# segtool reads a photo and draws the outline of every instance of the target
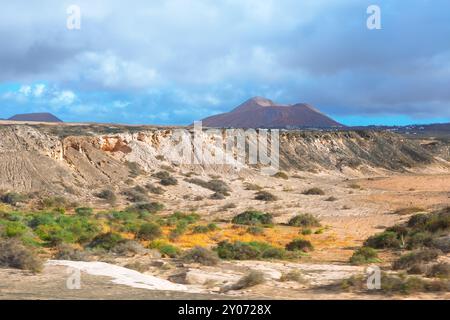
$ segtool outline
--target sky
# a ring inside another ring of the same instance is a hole
[[[229,111],[252,96],[262,96],[284,104],[307,102],[345,125],[368,125],[372,124],[403,125],[417,123],[450,122],[450,1],[446,0],[207,0],[130,0],[126,2],[115,0],[72,0],[4,1],[0,1],[0,118],[7,118],[17,113],[50,112],[68,122],[111,122],[135,124],[151,124],[186,125],[208,116]],[[370,30],[367,26],[367,9],[371,4],[380,7],[381,29]],[[77,5],[80,9],[80,29],[67,28],[69,5]]]

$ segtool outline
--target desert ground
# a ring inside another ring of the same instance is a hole
[[[348,278],[363,276],[369,263],[355,264],[348,262],[357,249],[363,246],[366,239],[390,227],[407,222],[414,214],[435,212],[450,207],[450,170],[446,159],[439,157],[432,163],[419,164],[407,170],[393,170],[363,163],[361,167],[350,166],[339,170],[283,168],[280,175],[268,176],[250,168],[238,171],[185,167],[174,164],[166,158],[148,168],[141,162],[139,173],[134,172],[129,178],[122,167],[114,169],[118,177],[114,177],[107,183],[80,157],[87,157],[91,163],[97,163],[95,157],[110,157],[97,168],[115,167],[125,155],[139,163],[124,146],[133,146],[130,142],[113,136],[116,146],[106,148],[92,144],[84,146],[79,136],[66,138],[64,147],[76,145],[80,153],[66,149],[62,158],[53,146],[58,144],[53,140],[49,152],[45,151],[46,161],[57,159],[62,169],[60,186],[66,185],[65,195],[82,202],[79,206],[92,208],[96,219],[105,220],[102,212],[125,211],[136,202],[131,199],[129,189],[139,190],[153,202],[164,204],[150,219],[165,219],[175,212],[194,213],[200,217],[194,225],[176,237],[171,237],[172,226],[161,224],[161,239],[183,252],[199,247],[213,251],[220,241],[260,242],[278,248],[284,248],[292,241],[299,238],[308,241],[315,248],[288,259],[223,259],[211,265],[183,259],[183,255],[171,257],[152,246],[152,241],[142,240],[139,244],[144,250],[122,254],[91,251],[87,260],[57,258],[58,248],[45,246],[38,249],[38,254],[45,262],[42,272],[38,273],[6,267],[0,269],[0,299],[266,299],[450,299],[449,290],[401,292],[388,292],[350,289],[342,285]],[[249,225],[232,223],[232,218],[248,210],[272,214],[273,222],[256,233],[249,233]],[[376,265],[388,274],[392,272],[391,264],[408,251],[380,248]],[[230,190],[222,197],[212,197],[214,192],[191,179],[222,181]],[[290,219],[303,213],[312,214],[321,224],[310,228],[289,225]],[[32,210],[40,200],[40,196],[32,196],[28,202],[11,205],[3,203],[0,212]],[[39,190],[48,187],[49,182],[45,176],[39,176],[32,182],[24,183],[15,190],[23,193],[34,186]],[[248,274],[257,270],[265,279],[253,285],[238,288],[234,285]],[[14,156],[4,149],[4,161],[0,168],[5,176],[14,175]],[[85,183],[94,183],[90,188],[74,183],[68,189],[69,177],[63,170],[75,169]],[[113,191],[119,196],[113,204],[96,197],[95,192],[106,188]],[[67,288],[67,280],[73,270],[81,270],[80,289]],[[178,183],[162,186],[158,174],[163,170]],[[204,232],[193,232],[195,225],[203,225],[215,224],[215,228]],[[450,263],[448,251],[443,251],[435,261],[444,264]],[[141,191],[138,186],[161,186],[164,192]],[[258,200],[254,197],[262,190],[275,197],[271,200]],[[120,233],[125,240],[137,240],[136,235],[129,231]],[[66,208],[64,215],[75,216],[76,208]],[[320,194],[306,194],[311,188],[320,189]],[[111,232],[113,227],[104,224],[104,232]],[[33,157],[43,157],[41,152],[37,152]],[[82,246],[75,244],[74,248],[83,250]],[[25,181],[26,176],[21,172],[20,177]],[[3,186],[3,192],[12,190]],[[291,279],[285,275],[297,275]],[[410,212],[401,210],[415,208]],[[23,156],[24,163],[30,160]]]

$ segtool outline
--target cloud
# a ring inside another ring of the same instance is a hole
[[[66,29],[66,9],[73,1],[42,0],[38,3],[20,0],[3,3],[0,15],[0,71],[0,89],[10,83],[23,84],[23,92],[4,93],[1,97],[10,103],[32,102],[27,108],[42,108],[46,102],[65,113],[68,118],[76,120],[80,110],[106,108],[106,121],[123,120],[135,123],[142,120],[141,114],[151,115],[152,120],[174,123],[190,123],[199,117],[229,110],[252,95],[264,95],[284,103],[307,102],[332,115],[342,117],[358,115],[372,117],[405,115],[419,119],[450,118],[450,45],[449,2],[445,0],[428,1],[412,0],[407,3],[378,0],[382,16],[382,30],[370,31],[366,28],[367,8],[372,3],[365,0],[327,1],[269,0],[197,0],[133,1],[133,6],[126,6],[119,0],[78,1],[82,17],[81,30]]]

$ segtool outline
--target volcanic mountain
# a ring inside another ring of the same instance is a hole
[[[22,121],[41,122],[64,122],[52,114],[50,113],[30,113],[28,114],[17,114],[7,120],[14,121]]]
[[[260,97],[255,97],[245,102],[229,112],[212,116],[202,120],[203,126],[208,127],[213,127],[226,128],[230,127],[239,128],[285,128],[308,127],[320,128],[331,127],[343,127],[343,125],[335,121],[308,104],[301,103],[290,105],[284,105],[278,104],[268,99]]]

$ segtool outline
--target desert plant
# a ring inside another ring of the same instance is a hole
[[[262,190],[263,188],[260,186],[256,184],[250,183],[245,183],[244,186],[245,190],[258,191]]]
[[[291,251],[298,251],[307,252],[312,251],[315,249],[314,248],[310,241],[303,239],[295,239],[286,245],[286,250]]]
[[[230,290],[240,290],[258,285],[265,283],[265,278],[263,273],[259,271],[255,271],[253,270],[248,273],[248,274],[241,278],[238,282],[231,286]]]
[[[264,229],[262,227],[258,226],[251,226],[247,228],[246,232],[253,235],[263,235],[264,233]]]
[[[111,249],[112,252],[119,255],[125,256],[141,254],[145,254],[148,250],[145,249],[139,242],[131,240],[125,240],[120,242]]]
[[[73,246],[66,244],[61,244],[56,248],[55,259],[61,260],[76,261],[88,261],[90,260],[90,256],[87,252]]]
[[[438,257],[442,252],[436,249],[426,249],[422,250],[418,250],[401,256],[398,260],[394,261],[393,266],[394,270],[404,269],[408,269],[412,267],[417,264],[430,262],[438,258]]]
[[[350,263],[354,265],[360,265],[381,262],[379,261],[377,252],[375,249],[368,247],[361,247],[355,251],[350,259]]]
[[[101,234],[97,236],[89,243],[88,247],[92,248],[96,248],[103,249],[109,251],[123,241],[123,239],[120,234],[110,232],[102,234]]]
[[[273,201],[277,201],[278,199],[276,196],[271,193],[267,191],[260,191],[256,193],[255,200],[265,201],[269,202]]]
[[[284,282],[289,282],[287,281],[303,283],[304,281],[303,277],[301,272],[297,270],[293,270],[286,273],[283,273],[280,278],[279,281]]]
[[[180,250],[176,247],[175,246],[168,243],[161,241],[158,240],[151,242],[148,247],[151,249],[155,249],[159,251],[163,256],[167,256],[168,257],[173,258],[177,257],[180,253]]]
[[[433,265],[430,270],[427,274],[428,277],[441,278],[445,279],[449,279],[450,277],[450,264],[447,262],[442,262]]]
[[[232,219],[232,223],[234,224],[249,225],[268,225],[272,224],[273,220],[272,222],[273,217],[271,214],[258,211],[249,210],[237,215]]]
[[[173,186],[178,184],[178,180],[176,178],[172,177],[167,177],[169,178],[165,178],[160,180],[160,184],[164,186]]]
[[[130,210],[143,211],[145,211],[149,213],[156,213],[164,209],[165,208],[164,205],[158,202],[141,202],[143,203],[138,203],[134,205],[130,208]]]
[[[295,216],[289,220],[288,225],[298,227],[320,227],[321,225],[318,219],[313,216],[314,215],[308,214],[300,214]]]
[[[27,198],[25,195],[14,192],[10,192],[1,196],[0,199],[3,203],[9,204],[14,206],[18,203],[20,202],[24,202],[28,199]]]
[[[150,192],[157,195],[161,195],[164,194],[165,190],[161,187],[153,185],[155,184],[147,183],[149,184],[146,184],[145,188]]]
[[[83,217],[88,217],[93,215],[93,209],[88,207],[79,207],[81,208],[76,208],[75,211],[76,214]]]
[[[43,266],[42,262],[35,253],[35,252],[28,248],[23,245],[19,240],[15,239],[8,239],[6,240],[0,240],[0,266],[3,267],[13,268],[25,270],[29,270],[33,272],[40,272]]]
[[[136,233],[136,237],[142,240],[154,240],[162,236],[162,231],[159,225],[158,225],[154,223],[144,223],[146,224],[142,224],[137,234]]]
[[[427,211],[422,208],[418,207],[406,207],[408,208],[403,208],[395,210],[393,213],[393,214],[400,215],[406,215],[415,214],[420,212],[424,212]]]
[[[322,189],[315,187],[304,191],[302,194],[305,195],[325,195],[325,193]]]
[[[401,244],[401,242],[398,238],[397,234],[395,232],[389,231],[384,231],[384,232],[374,235],[370,237],[365,241],[364,245],[368,247],[371,247],[376,249],[395,248],[400,248]]]
[[[205,248],[198,246],[197,246],[193,248],[184,253],[182,257],[182,260],[186,262],[192,262],[197,263],[208,266],[213,266],[218,264],[219,260],[219,259],[216,253]]]
[[[116,194],[112,191],[108,189],[105,189],[96,194],[96,198],[97,197],[104,200],[111,204],[115,204],[117,200]]]

